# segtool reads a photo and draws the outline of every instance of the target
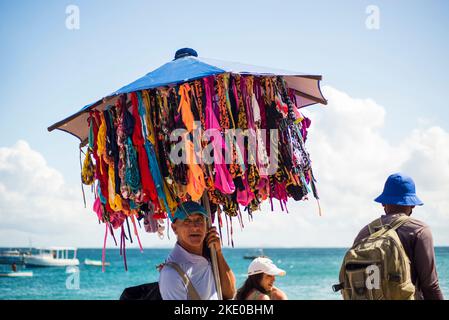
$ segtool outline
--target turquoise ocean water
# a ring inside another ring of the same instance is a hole
[[[143,253],[136,249],[127,249],[128,272],[124,270],[123,260],[118,249],[107,249],[107,260],[111,264],[103,274],[100,267],[88,266],[84,265],[84,258],[101,260],[102,249],[78,249],[78,256],[80,263],[78,274],[67,274],[65,268],[30,268],[25,270],[33,271],[33,278],[0,278],[0,299],[94,299],[118,299],[124,288],[150,282],[157,281],[158,275],[155,266],[163,261],[171,249],[144,249]],[[334,249],[330,248],[316,249],[300,248],[296,249],[264,249],[264,254],[268,256],[281,268],[285,269],[288,274],[284,277],[277,277],[276,282],[278,287],[284,290],[290,299],[341,299],[340,293],[332,293],[331,286],[338,282],[338,274],[341,262],[346,249]],[[246,270],[251,260],[242,259],[245,254],[251,253],[251,249],[236,249],[224,248],[224,255],[236,275],[238,287],[242,284],[245,279]],[[438,247],[436,250],[437,268],[440,280],[440,285],[446,298],[449,297],[449,247]],[[9,271],[9,266],[0,265],[0,272]]]

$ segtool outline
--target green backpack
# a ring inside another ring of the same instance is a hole
[[[343,300],[414,300],[415,288],[411,280],[410,261],[407,255],[396,231],[399,227],[409,220],[409,216],[401,216],[389,225],[383,225],[380,218],[372,222],[369,226],[370,235],[357,243],[350,249],[346,253],[340,270],[339,279],[340,283],[333,286],[333,292],[342,291]]]

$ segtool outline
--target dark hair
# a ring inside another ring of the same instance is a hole
[[[236,295],[235,299],[238,300],[245,300],[249,294],[254,288],[264,294],[268,294],[268,293],[261,285],[261,281],[263,277],[263,273],[259,273],[259,274],[252,275],[248,276],[248,277],[242,287],[239,288]]]

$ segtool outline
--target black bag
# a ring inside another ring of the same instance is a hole
[[[159,288],[159,282],[154,282],[152,283],[144,284],[132,287],[126,288],[120,296],[120,300],[162,300]]]
[[[163,300],[159,288],[159,282],[154,282],[152,283],[144,284],[132,287],[126,288],[120,296],[120,300]],[[195,288],[193,286],[189,278],[181,268],[179,265],[173,262],[165,262],[161,267],[168,265],[177,271],[184,283],[187,287],[188,291],[188,300],[201,300],[201,299]]]

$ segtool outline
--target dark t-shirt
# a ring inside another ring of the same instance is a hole
[[[436,300],[443,300],[444,298],[439,286],[438,277],[436,269],[434,248],[432,235],[429,226],[422,222],[411,217],[410,220],[398,228],[397,232],[403,246],[411,262],[412,283],[418,288],[416,296],[417,299]],[[370,235],[368,226],[365,226],[360,232],[354,241],[356,243]],[[391,215],[383,215],[381,218],[383,224],[388,224],[394,221],[401,214],[393,214]]]

